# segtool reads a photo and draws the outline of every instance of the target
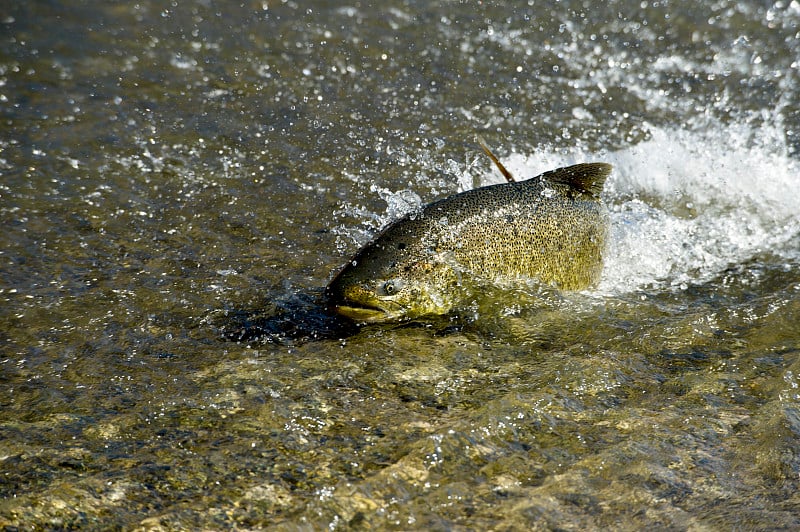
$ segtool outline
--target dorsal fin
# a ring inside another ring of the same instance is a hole
[[[609,163],[582,163],[574,165],[560,168],[544,173],[540,177],[555,183],[566,185],[591,196],[596,199],[599,199],[606,179],[610,174],[612,167]]]
[[[484,140],[480,135],[476,135],[477,142],[507,180],[509,182],[516,182],[515,178],[512,175],[502,164],[489,148]]]

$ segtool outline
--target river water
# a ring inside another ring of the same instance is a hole
[[[0,13],[0,448],[0,523],[8,529],[458,529],[798,529],[800,522],[800,5],[796,0],[439,2],[208,1],[70,2],[34,0],[9,4]],[[318,297],[334,271],[382,225],[417,204],[502,179],[474,142],[480,132],[519,179],[576,161],[608,161],[615,168],[603,194],[613,222],[602,282],[591,291],[542,297],[525,289],[498,291],[469,315],[438,322],[356,328],[324,314]]]

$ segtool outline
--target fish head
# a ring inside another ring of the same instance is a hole
[[[400,260],[374,249],[367,248],[360,253],[337,274],[326,289],[326,297],[330,308],[339,314],[360,323],[377,323],[408,320],[430,315],[440,315],[448,313],[454,307],[454,293],[447,287],[453,287],[454,272],[446,262],[437,261],[434,257]]]

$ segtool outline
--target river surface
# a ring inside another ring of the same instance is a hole
[[[0,523],[7,530],[69,529],[498,530],[553,529],[800,529],[800,4],[796,0],[440,2],[206,1],[108,2],[30,0],[7,3],[0,13],[0,500]],[[611,215],[611,233],[601,284],[585,292],[542,297],[527,288],[499,290],[471,313],[438,321],[358,328],[325,314],[319,295],[334,272],[381,226],[417,204],[502,179],[474,141],[480,133],[518,179],[578,161],[607,161],[615,166],[603,194]]]

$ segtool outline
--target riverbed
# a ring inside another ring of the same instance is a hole
[[[800,4],[795,1],[436,2],[195,1],[145,2],[20,2],[0,14],[0,400],[0,523],[8,529],[559,530],[614,529],[800,529],[800,135]],[[526,285],[493,293],[469,313],[430,321],[359,327],[326,314],[321,290],[353,253],[388,222],[422,203],[503,179],[474,142],[478,133],[519,180],[575,162],[605,161],[615,166],[602,195],[612,223],[602,280],[589,291],[541,295]]]

